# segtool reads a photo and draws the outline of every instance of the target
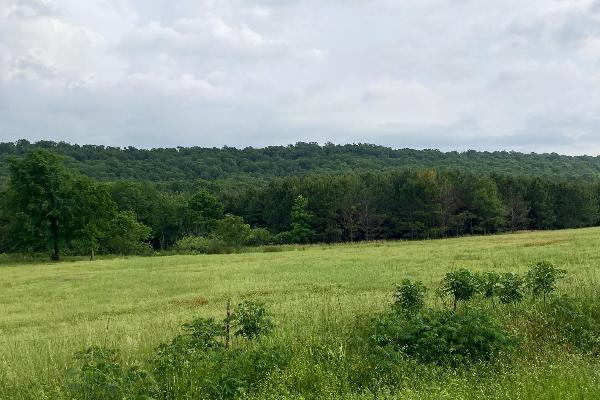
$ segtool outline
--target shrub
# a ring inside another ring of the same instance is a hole
[[[393,313],[379,318],[376,322],[375,332],[372,338],[375,344],[380,347],[390,347],[395,351],[422,362],[449,365],[454,366],[474,362],[491,360],[496,355],[513,347],[514,341],[490,316],[482,311],[473,309],[468,309],[460,312],[428,310],[422,313],[406,318],[402,315]]]
[[[222,346],[222,338],[224,337],[225,333],[223,325],[218,323],[212,318],[197,318],[190,322],[181,325],[185,332],[184,335],[189,337],[189,343],[195,348],[200,348],[204,349],[213,348],[217,348]]]
[[[247,243],[249,245],[255,246],[259,246],[271,244],[274,242],[274,235],[268,230],[264,228],[255,228],[251,230]]]
[[[158,366],[168,360],[170,368],[155,369],[160,391],[160,398],[171,399],[240,399],[249,397],[271,375],[284,369],[291,358],[291,352],[286,348],[275,346],[261,346],[254,348],[248,347],[244,348],[230,349],[221,348],[175,357],[171,353],[166,361],[164,353],[158,360]]]
[[[230,247],[223,241],[217,238],[209,238],[201,236],[185,236],[177,241],[173,248],[179,251],[191,253],[212,254],[218,254],[227,253],[231,251]]]
[[[480,290],[484,297],[491,300],[493,306],[495,305],[494,298],[499,294],[501,287],[500,283],[501,277],[499,273],[492,271],[480,275],[479,280],[480,286]]]
[[[156,383],[150,374],[136,366],[123,368],[118,360],[118,351],[99,347],[91,347],[74,355],[76,365],[68,370],[69,389],[74,398],[88,400],[112,399],[116,400],[151,399],[156,390]]]
[[[251,340],[261,335],[269,333],[274,327],[273,323],[268,316],[266,309],[263,303],[248,301],[244,301],[237,306],[232,315],[231,319],[237,328],[235,335]]]
[[[218,221],[216,229],[214,233],[215,237],[230,246],[235,247],[240,247],[247,244],[251,235],[251,226],[245,223],[243,217],[227,214],[224,218]]]
[[[505,304],[509,304],[519,302],[523,299],[523,295],[522,291],[523,287],[523,278],[517,274],[511,273],[503,273],[500,278],[498,294],[501,302]]]
[[[458,301],[467,301],[474,297],[477,294],[479,283],[477,275],[466,269],[462,268],[455,271],[448,272],[442,281],[442,284],[440,288],[441,293],[443,294],[452,296],[453,300],[453,309],[456,310]]]
[[[556,268],[553,264],[547,261],[541,261],[532,265],[525,278],[526,284],[534,297],[542,296],[545,305],[547,295],[555,291],[557,281],[566,274],[565,270]]]
[[[417,281],[413,282],[408,279],[404,279],[397,287],[394,297],[395,298],[394,307],[401,312],[412,315],[420,311],[425,306],[424,297],[426,290],[426,288],[421,281]]]

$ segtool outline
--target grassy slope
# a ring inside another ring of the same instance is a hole
[[[222,315],[226,298],[231,297],[234,302],[247,298],[260,299],[268,303],[278,325],[275,341],[331,336],[348,326],[349,316],[370,313],[385,307],[389,302],[394,283],[405,277],[421,279],[431,288],[449,268],[464,266],[478,270],[523,271],[527,263],[543,258],[554,261],[569,270],[569,278],[562,283],[562,292],[590,291],[600,275],[600,228],[414,242],[391,242],[327,246],[312,246],[284,252],[225,255],[179,256],[68,262],[57,264],[8,265],[0,268],[0,398],[52,398],[48,388],[58,385],[74,351],[92,344],[120,347],[132,359],[144,359],[159,342],[172,336],[182,322],[194,316]],[[555,365],[547,360],[535,366],[524,367],[518,379],[507,373],[494,382],[501,394],[536,398],[541,390],[548,390],[546,397],[567,398],[566,391],[572,391],[572,397],[595,397],[600,374],[592,361],[572,356],[558,358]],[[454,377],[439,390],[432,386],[430,393],[403,392],[402,398],[437,398],[476,397],[479,390],[469,383],[469,378]]]

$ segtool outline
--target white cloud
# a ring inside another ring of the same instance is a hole
[[[322,2],[314,0],[203,0],[195,2],[172,2],[165,0],[104,0],[92,3],[75,0],[0,0],[0,141],[24,137],[149,147],[164,145],[263,145],[289,143],[297,140],[378,142],[386,145],[455,149],[477,148],[578,153],[600,151],[600,27],[600,2],[588,0],[475,1],[433,0],[418,1],[366,0]]]

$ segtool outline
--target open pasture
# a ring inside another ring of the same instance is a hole
[[[146,360],[161,342],[167,341],[177,333],[181,324],[197,316],[222,318],[228,298],[234,303],[247,299],[265,301],[276,325],[275,331],[265,340],[288,344],[300,352],[312,343],[327,343],[343,351],[346,342],[341,338],[351,335],[357,317],[367,317],[388,307],[391,302],[394,285],[404,278],[417,279],[434,289],[447,271],[461,266],[477,271],[524,272],[530,263],[544,258],[569,271],[559,288],[560,293],[597,298],[600,273],[600,228],[583,229],[424,241],[388,242],[290,247],[274,252],[256,252],[222,255],[143,257],[33,264],[3,262],[0,266],[0,398],[19,399],[68,398],[64,391],[64,379],[75,352],[92,345],[118,348],[129,362]],[[560,349],[534,349],[527,345],[508,368],[499,367],[495,372],[459,371],[433,372],[429,382],[412,382],[394,393],[378,392],[379,398],[600,398],[600,365],[596,357]],[[336,385],[333,371],[322,371],[320,396],[351,398],[343,387]],[[430,289],[427,293],[429,306],[447,307]],[[298,356],[289,368],[301,370],[302,357]],[[355,398],[374,398],[374,393],[354,393]],[[286,393],[287,398],[300,397],[299,393]]]

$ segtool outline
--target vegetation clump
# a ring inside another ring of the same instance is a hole
[[[547,261],[541,261],[532,265],[525,278],[526,285],[530,290],[534,297],[542,297],[545,305],[547,296],[556,290],[557,281],[565,275],[566,271],[563,269],[556,268],[553,264]]]
[[[456,312],[449,310],[428,310],[410,317],[391,313],[377,320],[373,340],[378,346],[391,348],[396,351],[424,362],[455,366],[464,365],[475,362],[490,361],[495,356],[510,349],[514,346],[514,341],[507,333],[490,315],[483,311],[469,308]]]
[[[479,287],[479,283],[478,276],[470,270],[463,268],[449,272],[446,274],[441,283],[439,290],[442,295],[451,295],[453,302],[453,310],[456,310],[459,301],[466,301],[470,300],[478,293]]]
[[[398,310],[409,315],[413,315],[422,310],[425,304],[425,296],[426,288],[421,281],[416,281],[414,282],[408,279],[404,279],[397,287],[394,296],[395,301],[393,306]]]

